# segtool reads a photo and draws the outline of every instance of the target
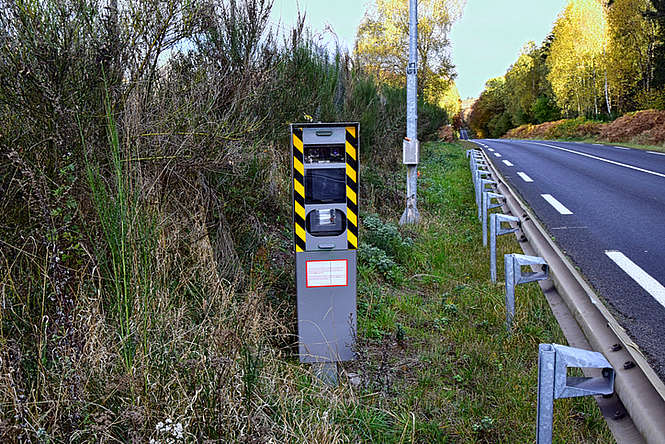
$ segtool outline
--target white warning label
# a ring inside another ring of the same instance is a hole
[[[308,288],[317,287],[323,287],[348,286],[348,264],[347,260],[316,260],[316,261],[306,261],[306,285]]]

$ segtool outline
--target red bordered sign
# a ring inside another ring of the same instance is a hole
[[[329,287],[343,287],[348,286],[348,260],[343,259],[341,260],[318,260],[306,261],[306,288]]]

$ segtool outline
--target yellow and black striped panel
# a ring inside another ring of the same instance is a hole
[[[295,252],[304,252],[306,247],[305,216],[305,201],[304,172],[303,129],[294,127],[292,131],[293,157],[293,178],[294,182],[293,186],[294,206],[294,226]]]
[[[346,184],[347,206],[347,235],[348,249],[358,249],[358,159],[359,155],[358,150],[358,125],[346,127]]]

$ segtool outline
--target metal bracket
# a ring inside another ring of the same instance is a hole
[[[537,444],[552,444],[553,416],[553,403],[554,399],[596,395],[611,395],[614,391],[615,372],[607,360],[601,353],[554,344],[539,344],[538,369],[537,433]],[[594,368],[601,369],[602,377],[568,377],[567,368]]]
[[[407,65],[407,74],[415,74],[417,71],[417,63],[413,62],[412,62]]]
[[[487,246],[487,221],[488,213],[490,209],[497,208],[501,207],[501,203],[492,203],[492,199],[502,199],[505,197],[503,195],[487,191],[484,191],[482,201],[482,222],[483,246]]]
[[[540,257],[529,256],[517,254],[505,254],[504,259],[506,296],[505,300],[506,306],[506,329],[510,334],[515,311],[515,286],[520,284],[549,279],[549,267],[544,259]],[[534,265],[542,265],[543,272],[530,272],[522,273],[521,266],[532,266]]]
[[[480,186],[479,182],[483,177],[491,175],[490,171],[477,168],[472,171],[473,177],[474,189],[475,195],[475,199],[477,207],[480,208]]]
[[[518,217],[495,213],[490,215],[490,263],[491,279],[493,283],[497,282],[496,244],[496,240],[498,236],[516,232],[519,228],[503,228],[501,223],[508,223],[513,222],[519,224],[520,220]]]
[[[472,171],[476,169],[479,169],[481,166],[486,168],[488,167],[486,162],[484,158],[480,155],[474,154],[472,153],[470,156],[470,167]]]
[[[492,186],[497,184],[497,182],[492,180],[482,178],[478,180],[479,185],[478,192],[478,220],[482,222],[482,193],[487,192],[486,186],[488,185]],[[489,190],[492,191],[492,189]]]

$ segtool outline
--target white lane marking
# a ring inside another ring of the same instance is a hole
[[[630,150],[630,148],[617,146],[614,146],[615,148],[623,150]]]
[[[533,182],[533,178],[532,180],[528,175],[523,172],[519,172],[517,173],[525,182],[529,183]]]
[[[620,251],[612,250],[608,250],[604,253],[613,261],[655,299],[662,305],[665,306],[665,287],[640,267],[622,253]]]
[[[502,155],[498,153],[495,152],[494,155],[499,158],[503,156]]]
[[[541,194],[541,198],[542,197],[556,209],[560,214],[565,215],[569,215],[573,214],[572,212],[551,195],[549,194]]]
[[[604,162],[627,168],[661,177],[665,178],[665,174],[641,168],[631,165],[606,159],[601,157],[579,152],[572,150],[552,145],[541,143],[536,142],[532,142],[532,143],[548,147],[567,152],[590,158]]]
[[[510,167],[514,166],[515,165],[510,162],[511,161],[506,160],[503,160],[503,163],[506,165]]]
[[[657,155],[661,155],[665,156],[665,153],[660,152],[648,151],[646,152],[648,153]]]
[[[602,144],[595,143],[592,145],[599,146],[605,146]]]
[[[494,152],[495,150],[491,148],[489,148],[487,149],[491,152]]]

